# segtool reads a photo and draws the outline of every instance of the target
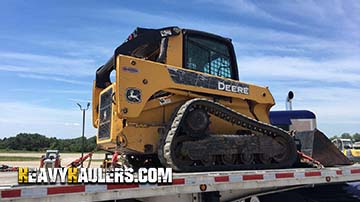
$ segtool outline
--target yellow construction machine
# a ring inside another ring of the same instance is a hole
[[[350,139],[337,138],[333,140],[332,141],[337,148],[346,156],[352,161],[355,162],[360,162],[360,148],[359,144],[354,144],[352,140]]]
[[[105,150],[118,151],[127,156],[127,161],[134,165],[143,166],[145,162],[170,167],[177,171],[187,172],[192,171],[280,168],[290,167],[298,160],[297,147],[293,137],[286,131],[269,124],[269,110],[274,104],[274,100],[268,88],[239,81],[239,77],[236,58],[231,40],[217,35],[188,29],[181,29],[177,27],[168,27],[160,29],[137,28],[124,43],[117,47],[111,59],[97,70],[93,88],[93,126],[98,128],[97,141],[98,146]]]

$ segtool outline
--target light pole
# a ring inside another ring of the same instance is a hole
[[[77,104],[82,112],[83,117],[82,130],[82,147],[81,162],[81,167],[83,167],[83,163],[84,147],[84,140],[85,124],[85,110],[86,112],[89,108],[90,104],[88,101],[87,106],[86,108],[82,108],[82,107],[78,102]]]

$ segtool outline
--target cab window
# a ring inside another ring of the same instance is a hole
[[[227,45],[217,40],[196,35],[187,35],[185,43],[185,68],[214,75],[216,76],[228,78],[233,78],[233,74],[231,64],[229,49]]]

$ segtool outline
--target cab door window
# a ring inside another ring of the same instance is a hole
[[[185,48],[185,68],[191,69],[197,71],[206,73],[221,77],[228,78],[233,78],[233,73],[231,65],[230,55],[228,46],[226,44],[214,39],[208,38],[201,36],[194,35],[190,35],[186,37]]]

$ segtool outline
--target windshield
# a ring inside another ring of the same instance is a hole
[[[354,145],[353,148],[356,149],[360,149],[360,145]]]
[[[353,148],[356,149],[360,149],[360,143],[359,142],[355,142],[353,145]]]
[[[352,148],[353,146],[352,147],[352,142],[350,141],[343,141],[344,147],[345,148]]]

